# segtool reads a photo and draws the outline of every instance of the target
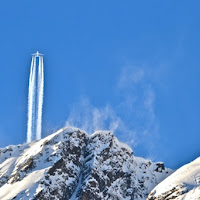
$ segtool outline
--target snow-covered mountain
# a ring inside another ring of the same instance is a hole
[[[185,199],[183,200],[199,200],[200,198],[200,157],[188,164],[187,164],[180,168],[175,172],[155,187],[149,195],[147,200],[168,200],[172,199],[179,200]]]
[[[78,129],[72,128],[64,128],[45,138],[31,143],[15,146],[9,146],[0,150],[0,199],[4,200],[19,199],[23,200],[27,199],[56,200],[56,199],[63,200],[120,200],[145,199],[151,190],[160,182],[165,178],[172,173],[172,170],[166,168],[162,162],[154,163],[148,160],[134,156],[132,150],[126,145],[118,141],[111,132],[105,131],[100,131],[90,135]]]

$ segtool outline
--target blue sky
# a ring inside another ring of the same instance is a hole
[[[135,155],[151,158],[156,161],[164,161],[168,167],[176,168],[196,158],[199,154],[200,127],[199,123],[200,115],[200,96],[199,89],[200,81],[199,77],[200,71],[199,46],[200,42],[200,24],[199,1],[136,1],[57,1],[27,1],[2,1],[0,8],[0,88],[1,92],[0,105],[0,147],[12,144],[18,144],[26,141],[28,81],[31,59],[31,54],[38,50],[44,54],[45,80],[45,90],[43,116],[43,137],[66,125],[76,125],[90,133],[98,129],[111,129],[120,140],[132,146]]]

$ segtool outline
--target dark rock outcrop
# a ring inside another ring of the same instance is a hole
[[[29,144],[14,146],[10,146],[0,150],[0,199],[35,199],[49,200],[53,199],[66,200],[107,200],[117,200],[125,199],[129,200],[138,199],[145,199],[150,191],[162,180],[170,174],[171,170],[165,168],[163,163],[153,163],[148,160],[134,156],[132,151],[127,145],[120,143],[117,139],[111,132],[107,131],[96,132],[90,136],[78,129],[66,128],[59,131],[41,140],[33,142]]]

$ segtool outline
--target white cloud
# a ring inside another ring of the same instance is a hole
[[[108,104],[102,107],[97,107],[93,105],[87,97],[82,97],[80,101],[74,104],[72,108],[69,116],[66,123],[66,126],[75,126],[80,128],[91,134],[92,133],[97,130],[108,130],[113,131],[118,138],[123,141],[134,147],[137,145],[144,145],[149,146],[146,148],[153,148],[155,140],[157,136],[158,132],[158,124],[155,113],[155,102],[156,96],[155,92],[153,88],[153,84],[154,80],[151,80],[154,76],[153,72],[144,67],[139,67],[129,66],[123,68],[120,75],[118,83],[116,83],[116,92],[119,97],[120,101],[117,105],[113,106]]]
[[[156,140],[158,136],[158,129],[159,125],[155,113],[155,104],[156,96],[154,88],[154,84],[156,84],[155,78],[157,75],[156,67],[154,71],[145,66],[139,66],[141,67],[133,66],[128,66],[123,68],[119,81],[118,85],[119,93],[123,100],[119,104],[117,109],[121,111],[121,116],[126,119],[124,120],[129,122],[127,126],[128,126],[130,130],[134,130],[135,136],[134,134],[134,139],[136,140],[138,145],[148,146],[151,150],[155,144]],[[125,115],[123,111],[128,114]]]
[[[75,126],[79,127],[84,130],[91,134],[92,133],[97,130],[104,130],[108,129],[114,132],[119,126],[120,120],[113,109],[110,105],[107,105],[101,108],[98,108],[91,104],[88,98],[86,97],[82,97],[80,101],[75,104],[74,104],[67,121],[65,125]]]

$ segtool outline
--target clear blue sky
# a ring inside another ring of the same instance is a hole
[[[200,32],[200,22],[199,1],[111,1],[48,1],[30,0],[16,1],[2,1],[0,7],[0,88],[1,92],[0,105],[0,147],[12,144],[18,144],[26,141],[27,104],[28,80],[32,53],[39,51],[44,54],[45,80],[45,91],[43,115],[43,137],[55,130],[67,124],[76,125],[91,132],[97,129],[112,129],[119,139],[131,145],[136,156],[149,157],[157,161],[164,161],[168,167],[176,168],[190,161],[199,156],[200,126]]]

